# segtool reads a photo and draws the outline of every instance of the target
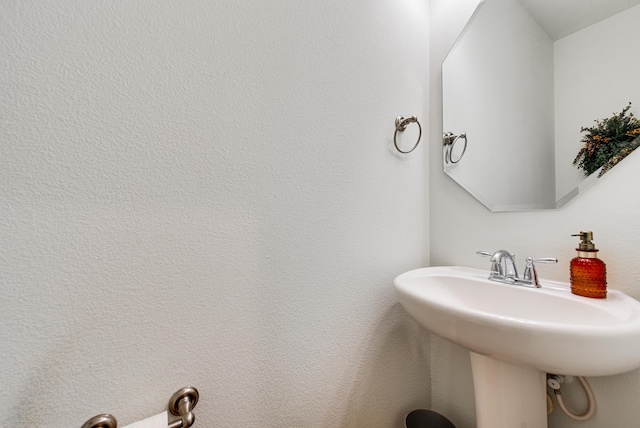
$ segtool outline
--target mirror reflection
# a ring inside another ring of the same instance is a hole
[[[640,43],[640,0],[484,0],[479,5],[460,37],[443,63],[443,163],[445,172],[493,212],[559,208],[586,189],[604,170],[613,166],[633,150],[640,142],[635,132],[640,133],[636,117],[640,112],[640,81],[637,77],[640,59],[636,53]],[[581,159],[597,151],[599,159],[610,156],[594,170],[592,161],[587,169]],[[616,159],[603,168],[604,163],[617,155]]]

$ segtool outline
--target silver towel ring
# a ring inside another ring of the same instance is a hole
[[[457,135],[451,132],[447,132],[443,134],[443,144],[445,148],[445,163],[455,164],[459,162],[465,154],[467,147],[467,137],[466,133],[457,134]],[[464,146],[461,153],[455,161],[453,160],[452,153],[453,149],[455,145],[459,139],[464,139]]]
[[[420,141],[422,133],[422,129],[420,124],[416,116],[412,116],[408,118],[405,118],[401,116],[397,116],[395,120],[394,145],[396,149],[401,153],[406,154],[411,152],[416,149]],[[404,132],[409,123],[417,123],[419,130],[419,135],[415,143],[412,148],[407,151],[404,151],[399,148],[397,141],[397,136],[398,132]]]

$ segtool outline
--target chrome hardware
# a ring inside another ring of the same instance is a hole
[[[507,278],[517,278],[517,270],[515,264],[515,255],[505,250],[498,250],[497,252],[491,253],[479,251],[476,252],[477,254],[491,258],[491,271],[489,279],[500,280],[505,283]]]
[[[491,268],[489,278],[487,279],[508,284],[529,286],[539,288],[541,287],[538,278],[534,263],[557,263],[557,258],[536,258],[528,257],[526,260],[525,269],[523,277],[518,276],[515,260],[515,255],[505,250],[499,250],[493,253],[481,251],[477,251],[476,254],[491,258]]]
[[[445,163],[450,164],[448,163],[455,164],[461,160],[465,153],[467,148],[467,142],[468,142],[466,133],[454,134],[451,132],[445,132],[443,135],[443,144],[445,152]],[[452,154],[453,149],[456,144],[460,139],[464,139],[464,145],[462,151],[455,161]]]
[[[547,385],[555,391],[560,390],[562,383],[564,383],[564,375],[547,374]]]
[[[84,423],[81,428],[117,428],[117,423],[116,418],[109,414],[101,414],[93,417]]]
[[[537,258],[527,257],[526,262],[525,269],[522,280],[527,282],[529,284],[533,284],[536,288],[540,288],[540,286],[537,274],[534,263],[542,263],[551,264],[559,262],[556,258]]]
[[[395,120],[395,124],[394,143],[396,149],[401,153],[406,154],[412,152],[418,145],[420,141],[422,133],[422,129],[420,124],[416,116],[412,116],[408,118],[405,118],[401,116],[397,116]],[[398,132],[404,132],[409,123],[417,123],[419,130],[419,134],[417,140],[411,149],[404,151],[399,148],[397,141],[397,136]]]
[[[176,416],[180,416],[181,418],[168,425],[168,428],[184,428],[191,427],[195,420],[195,416],[192,412],[192,410],[196,405],[199,398],[199,394],[196,388],[192,387],[186,387],[174,393],[169,402],[168,406],[170,413]]]
[[[199,394],[196,388],[192,387],[185,387],[174,393],[169,401],[168,409],[172,415],[180,416],[180,418],[168,424],[168,428],[189,428],[194,424],[195,416],[192,411],[199,399]],[[84,423],[81,428],[117,428],[117,421],[111,414],[102,414],[93,417]]]

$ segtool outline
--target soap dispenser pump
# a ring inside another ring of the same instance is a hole
[[[571,235],[580,237],[581,241],[577,249],[577,257],[573,258],[570,263],[570,272],[571,292],[577,295],[594,298],[606,298],[607,291],[606,272],[606,264],[596,256],[598,251],[593,243],[593,232],[589,231]]]

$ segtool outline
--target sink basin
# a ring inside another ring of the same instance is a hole
[[[460,267],[432,267],[413,270],[400,275],[394,281],[397,297],[408,313],[426,329],[443,338],[467,348],[470,352],[476,404],[476,428],[547,427],[546,373],[583,376],[599,376],[619,374],[640,367],[640,302],[619,291],[609,289],[607,299],[592,299],[571,294],[569,284],[542,280],[540,289],[500,283],[488,280],[489,271]]]
[[[640,367],[640,302],[619,291],[609,289],[607,299],[593,299],[572,295],[569,284],[547,281],[541,281],[542,288],[532,288],[499,283],[487,279],[488,271],[461,267],[433,267],[409,271],[397,277],[394,282],[398,299],[410,315],[424,327],[439,336],[465,347],[474,352],[505,362],[527,366],[549,373],[584,376],[598,376],[619,374]]]

